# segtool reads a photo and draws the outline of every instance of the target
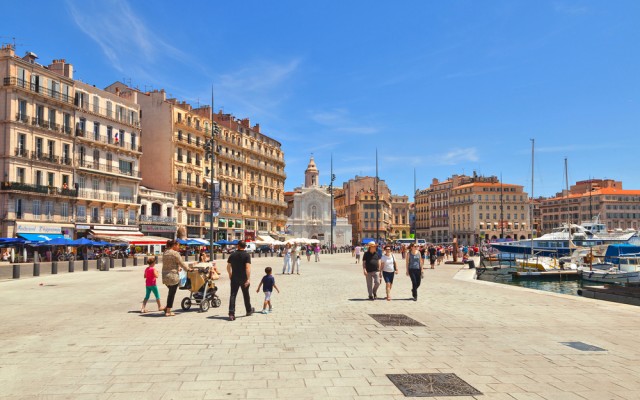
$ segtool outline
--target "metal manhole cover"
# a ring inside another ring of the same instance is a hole
[[[432,397],[455,396],[467,396],[482,395],[482,393],[452,373],[426,373],[424,374],[388,374],[387,376],[396,387],[407,397]]]
[[[581,342],[559,342],[562,344],[575,349],[582,351],[606,351],[605,349],[601,348]]]
[[[384,326],[425,326],[425,325],[403,314],[368,314],[379,323]]]

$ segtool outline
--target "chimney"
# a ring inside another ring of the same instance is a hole
[[[35,61],[38,57],[35,53],[31,52],[26,52],[24,57],[22,59],[30,63],[34,63]]]
[[[47,68],[53,72],[66,77],[73,79],[73,66],[70,64],[66,64],[66,59],[55,59]]]
[[[260,131],[260,124],[255,124],[254,128],[252,129],[254,130],[258,133],[262,133]]]

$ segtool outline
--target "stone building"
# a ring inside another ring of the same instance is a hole
[[[637,231],[640,227],[640,190],[629,190],[623,189],[622,182],[609,179],[589,179],[591,180],[580,181],[570,187],[569,191],[558,193],[554,197],[540,200],[539,205],[543,233],[550,232],[552,229],[568,222],[578,224],[584,221],[590,221],[596,217],[611,230],[625,230],[632,229]]]
[[[520,240],[531,237],[530,228],[529,196],[523,190],[523,186],[499,182],[496,177],[474,177],[472,181],[453,188],[449,198],[449,220],[452,237],[457,237],[460,244],[478,244],[484,241],[493,241],[501,238],[505,239]]]
[[[352,227],[352,243],[359,243],[366,238],[380,239],[382,241],[389,241],[391,236],[392,211],[391,204],[391,192],[385,181],[375,177],[356,177],[343,184],[342,192],[335,203],[336,211],[339,216],[346,216]],[[378,215],[376,215],[376,202],[378,209]]]
[[[411,204],[407,195],[391,195],[391,207],[392,219],[390,229],[391,231],[389,239],[409,238],[411,233],[410,218],[410,214]]]
[[[48,66],[40,65],[34,52],[17,58],[11,45],[0,48],[0,72],[4,77],[3,85],[0,89],[0,112],[4,121],[3,144],[0,148],[2,162],[0,168],[3,179],[0,192],[1,234],[7,237],[23,234],[45,234],[49,237],[62,236],[73,238],[85,236],[97,230],[137,232],[137,192],[140,179],[139,161],[141,154],[139,140],[141,135],[138,116],[140,108],[130,99],[121,97],[73,79],[73,66],[62,59],[55,60]]]
[[[299,237],[319,240],[324,245],[329,246],[331,242],[331,225],[332,221],[331,202],[331,195],[328,186],[319,186],[319,172],[312,156],[305,172],[305,183],[303,187],[295,189],[291,196],[291,213],[287,221],[287,234],[292,237]],[[333,242],[336,247],[349,246],[352,242],[352,228],[345,217],[337,217],[333,229]]]

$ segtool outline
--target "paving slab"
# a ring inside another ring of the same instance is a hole
[[[225,271],[218,283],[222,306],[205,312],[180,310],[179,303],[189,293],[180,289],[176,296],[176,316],[168,318],[157,312],[138,313],[144,292],[143,266],[118,268],[105,272],[95,270],[0,281],[0,296],[5,310],[0,332],[0,398],[17,399],[217,399],[221,398],[370,399],[405,399],[386,375],[438,373],[454,374],[484,394],[441,399],[640,399],[640,347],[636,346],[640,331],[638,307],[473,280],[473,272],[458,265],[442,265],[426,271],[417,303],[411,299],[409,278],[403,273],[397,274],[390,301],[384,300],[384,286],[377,292],[381,299],[368,301],[363,273],[350,254],[323,255],[320,262],[303,262],[300,275],[281,275],[282,258],[253,258],[252,305],[260,311],[264,295],[255,291],[267,265],[273,268],[281,292],[273,295],[274,313],[244,316],[242,295],[237,298],[238,319],[227,322],[229,286]],[[402,314],[425,326],[382,326],[370,314]],[[564,342],[582,342],[605,351],[583,351],[566,346]],[[164,302],[168,289],[159,287]],[[221,272],[226,270],[224,262],[218,261]]]

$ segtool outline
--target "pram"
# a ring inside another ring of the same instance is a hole
[[[182,299],[181,306],[184,311],[188,311],[191,307],[193,303],[198,304],[202,312],[207,312],[210,307],[218,308],[221,304],[221,300],[216,294],[217,288],[214,282],[214,271],[213,267],[198,267],[197,264],[195,270],[187,273],[187,283],[179,289],[186,290],[190,290],[190,296]]]

